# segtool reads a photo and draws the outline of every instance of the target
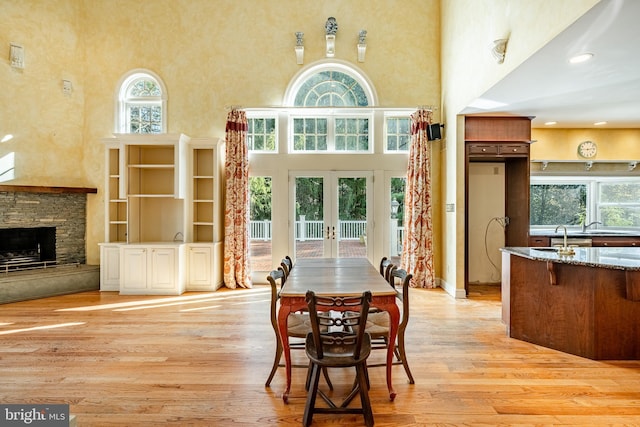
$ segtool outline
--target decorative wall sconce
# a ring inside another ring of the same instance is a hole
[[[502,64],[504,62],[506,50],[508,39],[506,38],[504,39],[498,39],[493,41],[491,49],[492,54],[494,58],[498,64]]]
[[[357,47],[358,55],[358,62],[365,62],[366,45],[366,41],[367,31],[365,30],[360,30],[359,34],[359,38]]]
[[[24,48],[19,45],[11,43],[10,46],[10,59],[11,67],[18,69],[24,69]]]
[[[325,24],[326,51],[326,57],[335,57],[335,41],[336,35],[338,28],[337,20],[333,17],[329,17]]]
[[[304,33],[302,32],[297,32],[295,33],[296,37],[296,44],[295,48],[296,56],[296,60],[298,65],[303,64],[304,56],[304,43],[303,39]]]

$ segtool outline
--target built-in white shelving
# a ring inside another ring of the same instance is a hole
[[[222,283],[222,166],[222,144],[210,138],[190,138],[182,134],[160,134],[146,135],[118,134],[103,141],[106,147],[105,216],[105,241],[101,246],[101,290],[118,290],[122,293],[179,294],[186,290],[216,290]],[[160,267],[172,269],[158,274]],[[163,281],[162,277],[169,278],[169,282]]]

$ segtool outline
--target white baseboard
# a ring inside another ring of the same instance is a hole
[[[457,299],[465,299],[467,298],[465,289],[456,289],[455,285],[451,285],[441,278],[437,278],[436,283],[448,293],[448,294]]]

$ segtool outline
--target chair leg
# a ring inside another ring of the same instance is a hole
[[[309,361],[305,383],[305,391],[309,391],[310,383],[311,385],[312,372],[313,366],[311,361]]]
[[[328,386],[330,390],[333,390],[333,387],[331,381],[329,377],[328,370],[325,366],[324,368],[323,366],[322,371]]]
[[[332,383],[328,374],[328,370],[325,366],[324,368],[323,366],[322,371],[328,386],[330,390],[334,390],[333,389]],[[307,373],[305,384],[305,391],[308,391],[309,389],[311,378],[311,363],[310,361],[309,366]]]
[[[314,412],[315,408],[315,403],[318,391],[319,380],[320,374],[320,367],[312,363],[310,367],[311,372],[310,377],[311,382],[310,384],[303,416],[303,427],[307,427],[311,425]]]
[[[404,330],[400,330],[398,334],[398,344],[397,349],[400,355],[400,359],[407,375],[409,379],[409,384],[415,384],[415,382],[409,367],[406,355],[404,343]]]
[[[365,379],[366,377],[367,390],[370,390],[370,382],[368,374],[368,369],[365,361]]]
[[[368,393],[368,389],[367,380],[368,376],[366,364],[361,364],[356,367],[359,384],[360,393],[362,409],[363,414],[366,426],[371,427],[374,425],[374,420],[370,401]]]
[[[341,408],[346,408],[355,397],[355,396],[360,394],[359,388],[360,386],[360,382],[359,373],[357,367],[356,368],[356,373],[351,391],[350,392],[343,401],[341,405]]]
[[[265,387],[269,387],[272,380],[279,366],[283,351],[283,348],[281,343],[279,339],[276,339],[277,343],[274,361],[273,366],[268,378],[265,383]]]

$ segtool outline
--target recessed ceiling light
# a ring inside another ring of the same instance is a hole
[[[599,122],[595,122],[594,124],[595,126],[599,126],[607,124],[607,122],[606,121],[603,121]]]
[[[543,123],[547,126],[549,126],[557,124],[557,122],[555,121],[550,121]]]
[[[573,64],[581,63],[589,60],[595,55],[591,53],[583,53],[574,56],[569,59],[569,62]]]

